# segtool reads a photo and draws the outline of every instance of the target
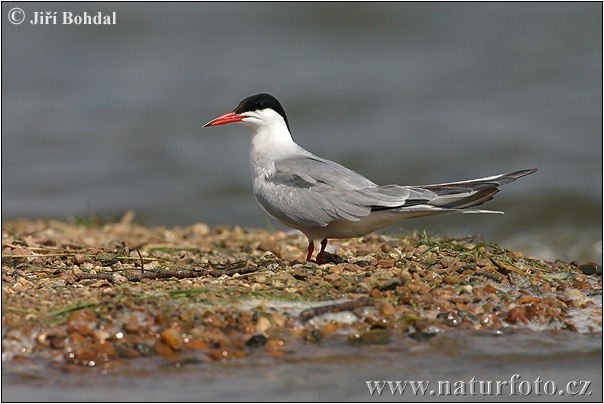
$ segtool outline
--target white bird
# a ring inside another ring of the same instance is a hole
[[[315,240],[321,240],[321,248],[316,257],[316,263],[321,264],[328,238],[346,238],[362,236],[406,218],[432,215],[449,212],[480,213],[504,213],[485,210],[468,209],[492,199],[500,186],[537,171],[537,169],[529,169],[472,180],[419,186],[378,185],[361,175],[335,162],[318,157],[296,144],[291,136],[288,120],[283,108],[276,98],[268,94],[259,94],[243,99],[235,109],[208,122],[204,127],[239,122],[249,129],[251,136],[249,157],[253,183],[253,192],[257,201],[268,214],[287,226],[300,230],[309,240],[306,260],[311,261]]]

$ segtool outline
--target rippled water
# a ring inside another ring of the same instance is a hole
[[[420,343],[409,340],[399,345],[353,347],[331,346],[309,346],[304,352],[285,361],[265,358],[220,363],[210,362],[191,364],[178,368],[149,359],[133,360],[131,367],[113,374],[100,375],[95,369],[82,369],[76,373],[67,373],[51,369],[42,372],[34,365],[16,365],[14,370],[4,374],[2,397],[4,401],[286,401],[550,401],[602,402],[602,335],[561,332],[537,333],[514,331],[503,334],[474,334],[470,332],[449,332]],[[379,396],[370,394],[366,381],[389,381],[428,382],[426,393],[414,393],[410,387],[401,396],[387,388]],[[514,394],[510,384],[501,384],[501,394],[484,389],[482,395],[478,382],[510,382],[513,378],[515,387]],[[571,394],[582,390],[569,382],[589,382],[584,394]],[[465,386],[465,394],[461,394],[454,386]],[[472,383],[476,394],[471,394]]]

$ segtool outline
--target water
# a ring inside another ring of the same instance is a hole
[[[541,258],[602,262],[602,5],[598,3],[359,3],[351,4],[231,3],[122,4],[108,3],[2,3],[2,19],[14,7],[21,7],[29,18],[34,11],[117,12],[116,26],[14,25],[2,20],[2,220],[18,217],[88,217],[115,218],[128,209],[135,209],[139,221],[149,225],[189,225],[197,222],[278,228],[253,201],[248,170],[246,129],[236,126],[202,129],[203,123],[234,108],[241,98],[260,92],[272,93],[285,105],[295,139],[305,148],[350,167],[379,183],[422,184],[471,178],[536,166],[540,172],[505,187],[487,207],[508,212],[505,216],[448,215],[404,222],[386,231],[417,228],[450,237],[480,234],[487,239]],[[140,399],[207,400],[230,399],[369,399],[363,377],[468,380],[474,375],[504,379],[516,373],[534,380],[537,375],[559,381],[588,376],[600,381],[598,397],[601,401],[601,354],[590,340],[569,334],[553,335],[553,346],[571,346],[570,352],[558,357],[558,350],[531,355],[541,337],[537,334],[508,341],[506,354],[485,359],[427,348],[422,354],[397,356],[385,353],[340,360],[264,366],[228,364],[218,368],[199,365],[192,371],[165,370],[139,378],[58,375],[30,377],[25,384],[15,375],[5,399],[107,399],[109,390],[117,400]],[[484,353],[493,341],[460,336],[460,343],[481,348]],[[359,369],[380,369],[376,372],[357,374]]]
[[[466,332],[449,332],[418,344],[408,341],[396,345],[359,347],[309,346],[304,354],[288,356],[286,360],[253,359],[229,362],[207,362],[185,365],[179,368],[144,359],[132,360],[131,367],[101,376],[95,369],[83,369],[71,374],[52,369],[41,372],[33,364],[17,366],[13,371],[4,373],[2,401],[294,401],[548,401],[602,402],[602,336],[564,332],[523,333],[519,331],[496,335],[473,334]],[[370,394],[366,381],[429,381],[427,392],[413,394],[412,388],[406,388],[402,397],[386,388],[380,396]],[[493,388],[489,394],[474,383],[474,395],[470,389],[472,382],[510,382],[516,380],[513,395],[510,384],[501,384],[500,395]],[[571,394],[582,391],[578,384],[568,385],[572,382],[590,382],[584,394]],[[463,384],[465,394],[455,389]]]

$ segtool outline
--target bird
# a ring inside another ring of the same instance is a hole
[[[362,175],[335,162],[319,157],[301,147],[293,140],[288,119],[283,107],[275,97],[264,92],[243,99],[234,110],[209,121],[203,127],[209,127],[239,122],[250,130],[249,160],[255,199],[268,214],[286,226],[297,229],[307,236],[308,242],[306,261],[311,262],[316,243],[320,240],[320,250],[317,254],[315,262],[321,265],[328,239],[360,237],[395,223],[403,219],[452,212],[475,213],[503,213],[498,211],[470,209],[492,199],[499,190],[499,186],[512,182],[521,177],[534,173],[536,168],[522,170],[470,180],[418,186],[378,185]]]

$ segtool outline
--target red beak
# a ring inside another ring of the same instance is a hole
[[[204,125],[204,127],[213,126],[215,126],[227,124],[235,122],[239,122],[243,120],[247,116],[243,115],[239,115],[234,112],[229,112],[214,119]]]

